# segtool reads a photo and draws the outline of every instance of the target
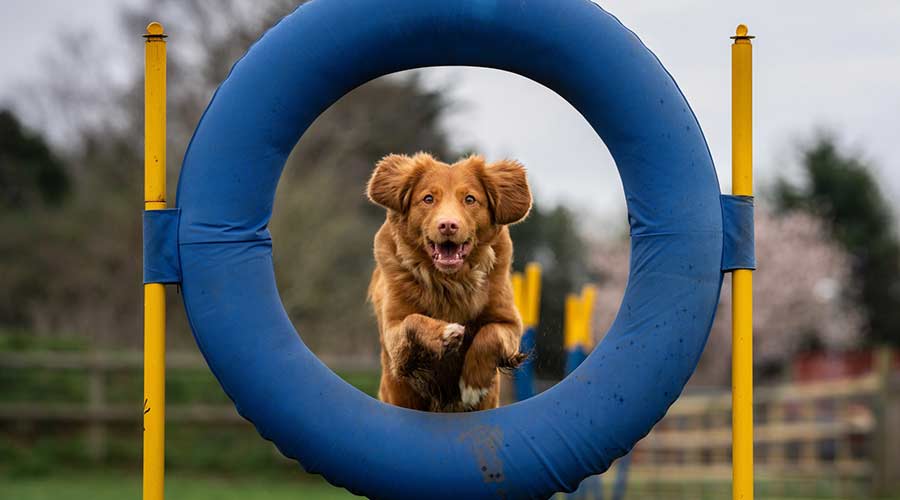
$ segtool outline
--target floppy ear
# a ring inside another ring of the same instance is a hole
[[[405,155],[390,154],[379,161],[367,185],[367,196],[374,203],[398,212],[405,212],[409,207],[411,193],[416,181],[421,173],[413,159]]]
[[[482,181],[488,197],[489,207],[493,216],[494,223],[504,225],[519,222],[527,216],[532,206],[532,198],[524,166],[515,160],[503,160],[491,164],[485,165],[481,170]]]

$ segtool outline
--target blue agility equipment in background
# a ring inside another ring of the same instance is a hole
[[[177,237],[162,238],[177,247],[177,256],[162,272],[169,280],[179,264],[185,308],[201,352],[239,412],[286,455],[334,484],[373,498],[546,498],[554,492],[574,490],[584,477],[603,472],[650,430],[679,395],[701,355],[716,309],[723,272],[723,203],[711,158],[696,118],[670,75],[636,35],[588,0],[314,0],[299,7],[253,45],[217,91],[197,129],[185,157],[179,185],[177,221],[147,222],[177,229]],[[316,117],[344,94],[371,79],[397,71],[439,65],[464,65],[501,69],[527,77],[557,92],[581,112],[608,147],[618,167],[624,187],[631,229],[631,273],[618,316],[602,343],[570,376],[548,391],[520,403],[489,411],[460,414],[431,414],[385,405],[344,383],[304,345],[283,309],[275,283],[269,225],[277,183],[289,152]]]
[[[519,350],[524,353],[528,353],[529,357],[513,372],[513,382],[516,401],[522,401],[533,396],[535,391],[534,384],[534,378],[536,343],[537,332],[536,327],[532,326],[524,329],[520,342]]]

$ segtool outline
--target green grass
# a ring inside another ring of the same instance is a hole
[[[303,480],[265,477],[232,479],[202,475],[169,474],[166,479],[166,498],[185,500],[344,500],[361,498],[328,484],[324,480],[313,478]],[[83,473],[70,472],[46,477],[13,478],[0,476],[0,500],[111,500],[138,499],[141,495],[141,477],[124,474],[120,471],[112,471],[106,474],[97,472]]]

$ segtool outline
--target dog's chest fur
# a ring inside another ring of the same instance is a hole
[[[394,285],[403,291],[404,298],[421,310],[421,314],[448,322],[465,324],[475,320],[484,309],[488,301],[490,290],[489,276],[496,262],[495,252],[489,244],[474,249],[465,269],[452,275],[446,275],[435,271],[431,263],[414,254],[415,249],[407,248],[401,243],[398,247],[398,256],[405,271],[394,276]]]

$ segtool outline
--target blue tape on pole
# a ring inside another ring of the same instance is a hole
[[[154,283],[172,284],[181,282],[181,273],[178,249],[178,227],[180,210],[175,208],[168,209],[143,211],[143,284]]]
[[[722,271],[731,271],[739,269],[756,269],[754,230],[754,200],[752,196],[722,195],[724,238],[722,262]]]
[[[177,199],[181,207],[180,242],[184,304],[200,350],[239,412],[286,455],[336,485],[375,499],[546,498],[557,491],[573,491],[585,477],[604,471],[652,428],[682,391],[703,350],[718,302],[723,251],[722,204],[714,168],[700,127],[678,87],[654,55],[618,20],[587,0],[311,0],[279,23],[250,48],[215,94],[194,135],[183,164]],[[303,344],[281,304],[274,278],[271,244],[267,229],[278,181],[289,152],[316,117],[345,93],[373,78],[401,70],[441,65],[465,65],[500,69],[527,77],[556,91],[583,115],[608,147],[622,178],[631,229],[631,271],[620,310],[608,334],[585,361],[558,385],[528,400],[490,411],[435,415],[396,407],[372,399],[338,378]]]

